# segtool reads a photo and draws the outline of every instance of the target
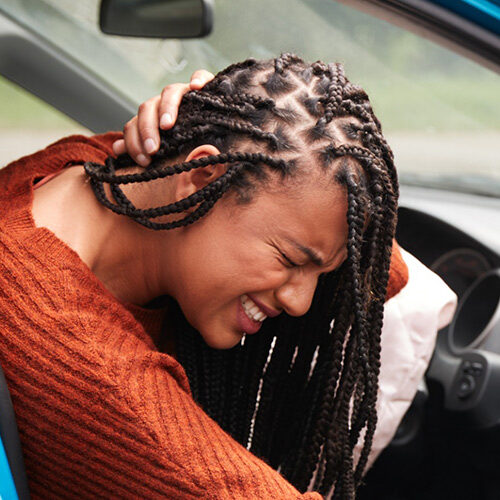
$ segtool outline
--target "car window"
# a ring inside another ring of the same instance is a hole
[[[0,109],[0,167],[4,166],[16,159],[27,154],[37,151],[52,142],[66,135],[73,133],[89,133],[89,131],[70,119],[65,115],[21,88],[0,76],[0,101],[2,105]]]
[[[122,93],[140,103],[169,83],[187,80],[194,69],[203,68],[216,72],[230,63],[250,57],[265,58],[277,55],[282,51],[292,51],[309,60],[339,61],[344,63],[348,77],[366,89],[393,150],[402,182],[500,195],[500,166],[498,158],[500,139],[500,76],[468,59],[421,37],[332,0],[253,0],[249,2],[215,1],[215,25],[211,35],[201,40],[165,40],[126,38],[104,35],[98,31],[98,1],[75,2],[71,0],[6,0],[3,7],[28,26],[68,52],[90,69],[101,76]]]

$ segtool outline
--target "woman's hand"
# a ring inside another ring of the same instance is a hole
[[[132,157],[137,164],[145,167],[150,163],[151,159],[150,155],[158,151],[160,144],[159,128],[166,130],[172,127],[175,123],[182,98],[188,91],[201,89],[205,84],[214,78],[213,74],[205,70],[197,70],[191,77],[189,85],[178,83],[169,85],[164,88],[160,96],[156,96],[139,105],[138,114],[126,123],[124,127],[124,138],[113,143],[113,150],[116,155],[127,153]]]

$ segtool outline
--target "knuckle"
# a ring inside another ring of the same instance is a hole
[[[151,126],[147,125],[139,125],[138,129],[141,137],[148,137],[151,135],[152,131],[152,130]]]
[[[135,159],[140,152],[134,145],[131,145],[127,147],[127,151],[129,155]]]
[[[167,97],[169,93],[171,93],[173,86],[173,84],[170,84],[163,88],[161,94],[161,95],[163,99],[166,95]]]

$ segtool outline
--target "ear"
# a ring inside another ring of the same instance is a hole
[[[187,197],[201,189],[215,180],[227,171],[227,167],[225,164],[215,164],[197,168],[178,174],[175,192],[175,196],[177,201]],[[206,144],[197,147],[189,153],[185,160],[187,162],[196,159],[220,154],[220,152],[214,145]]]

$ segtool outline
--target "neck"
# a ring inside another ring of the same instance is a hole
[[[168,231],[154,231],[146,228],[127,217],[113,213],[98,202],[93,193],[83,168],[75,167],[60,175],[35,191],[33,206],[33,216],[37,226],[45,226],[74,250],[109,291],[120,301],[140,305],[144,305],[160,295],[170,295],[168,284],[173,282],[169,270],[175,267],[169,264],[175,255],[173,241],[175,237]]]
[[[159,261],[156,235],[149,234],[151,231],[126,218],[107,211],[107,215],[99,220],[99,230],[93,224],[89,224],[88,229],[96,235],[94,239],[95,243],[88,250],[89,267],[111,293],[121,301],[138,305],[143,305],[155,298],[166,293],[167,289],[163,286],[162,271]],[[109,217],[108,221],[102,220]]]

